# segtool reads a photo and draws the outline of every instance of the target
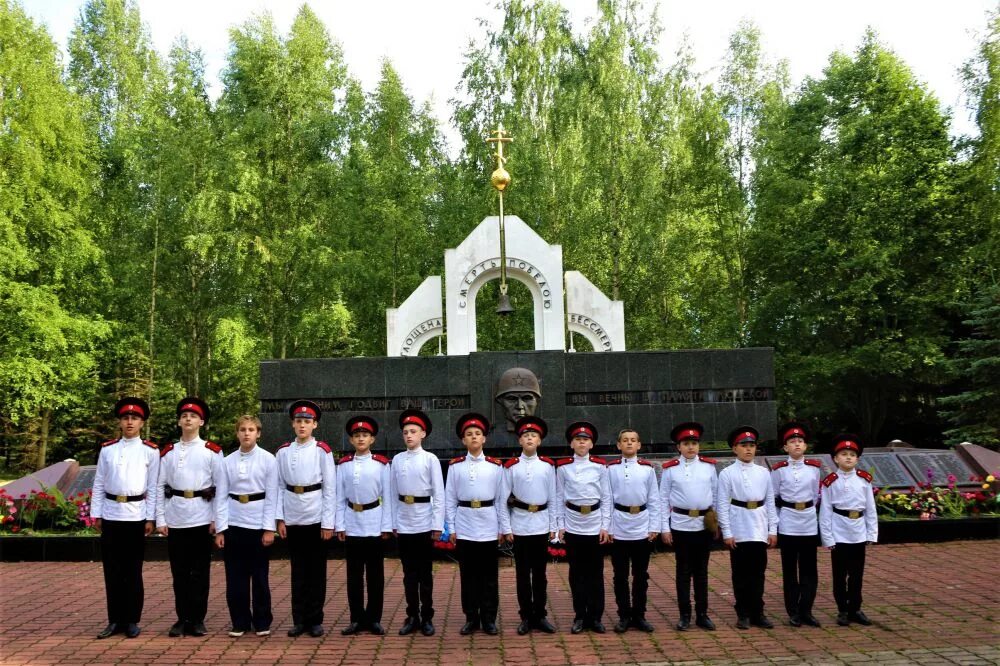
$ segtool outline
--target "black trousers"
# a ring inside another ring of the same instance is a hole
[[[783,583],[783,594],[786,610],[789,616],[811,615],[817,591],[818,582],[817,561],[818,535],[790,535],[778,534],[778,542],[781,556]]]
[[[515,561],[516,587],[520,616],[522,620],[537,621],[546,617],[547,589],[546,567],[548,558],[548,534],[514,536],[513,549]]]
[[[144,593],[142,571],[145,543],[145,521],[123,521],[103,520],[100,538],[103,569],[106,590],[108,622],[122,624],[139,623],[143,609]]]
[[[573,604],[575,619],[591,623],[601,621],[604,611],[605,600],[604,571],[604,561],[597,535],[578,535],[565,532],[565,538],[569,571],[569,581]]]
[[[269,582],[269,549],[262,545],[262,530],[231,526],[225,532],[224,556],[226,579],[226,597],[233,629],[239,631],[261,631],[270,629],[273,620]]]
[[[461,597],[462,608],[468,622],[495,623],[499,605],[498,582],[498,554],[497,543],[493,540],[482,542],[456,539],[456,552],[460,567]]]
[[[860,610],[862,603],[862,595],[863,577],[866,554],[866,542],[859,543],[836,543],[831,555],[833,586],[833,593],[839,612],[851,613]]]
[[[383,544],[380,536],[370,537],[358,537],[346,536],[345,548],[348,602],[351,621],[364,625],[375,623],[381,623],[383,610],[384,574],[383,555]],[[365,587],[367,583],[368,604],[365,606]]]
[[[764,606],[763,596],[767,558],[767,543],[755,541],[737,542],[735,549],[730,550],[730,556],[735,603],[735,609],[738,617],[754,619],[762,615]]]
[[[320,524],[286,526],[291,573],[292,611],[293,624],[307,626],[322,625],[324,618],[324,605],[326,596],[327,544],[320,537]]]
[[[645,619],[648,585],[648,567],[652,546],[648,539],[630,540],[614,539],[612,546],[613,583],[619,619],[636,621]],[[632,584],[631,599],[629,592],[629,575],[631,565]]]
[[[433,542],[430,531],[410,534],[397,534],[398,551],[403,571],[403,579],[407,617],[429,621],[434,617],[433,598]]]
[[[213,540],[207,524],[188,528],[169,528],[167,538],[168,554],[172,576],[175,601],[175,610],[178,621],[190,623],[203,623],[207,612],[210,578],[211,551]]]
[[[692,531],[671,530],[671,535],[676,558],[676,593],[679,611],[682,616],[690,616],[692,611],[691,602],[691,583],[693,578],[694,586],[695,612],[699,615],[706,614],[708,610],[708,568],[711,544],[713,535],[706,530]]]

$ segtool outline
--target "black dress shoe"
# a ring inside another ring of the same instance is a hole
[[[370,632],[374,635],[382,636],[386,633],[384,628],[380,622],[372,622],[368,628]]]
[[[591,630],[596,633],[601,634],[606,633],[606,629],[602,622],[598,621],[594,621],[591,625]]]
[[[837,616],[837,620],[836,621],[838,625],[843,626],[848,626],[850,623],[850,619],[848,613],[844,612],[839,612]]]
[[[117,623],[109,623],[101,632],[96,635],[96,639],[105,639],[122,631]]]
[[[355,635],[359,633],[362,629],[361,623],[355,622],[350,622],[348,626],[341,630],[341,634],[345,636]]]
[[[751,624],[758,627],[768,629],[773,629],[774,626],[770,619],[764,614],[761,614],[751,619]]]
[[[287,636],[292,637],[297,637],[305,633],[306,629],[305,629],[304,625],[298,624],[294,624],[287,632]]]
[[[632,626],[640,630],[651,634],[654,630],[653,626],[644,618],[633,620]]]
[[[527,620],[522,620],[519,624],[516,631],[518,635],[525,635],[531,631],[531,623]]]
[[[858,610],[850,615],[851,620],[865,626],[869,626],[872,625],[872,621],[867,617],[863,611]]]
[[[316,638],[320,637],[324,635],[325,631],[323,626],[319,624],[310,627],[308,631],[310,636]]]
[[[537,629],[543,632],[543,633],[552,634],[556,633],[556,629],[554,625],[546,618],[542,618],[535,621],[534,626]]]
[[[803,623],[799,615],[789,615],[788,625],[795,627],[801,627]]]
[[[680,631],[686,631],[689,629],[691,620],[690,615],[682,615],[676,625],[676,629]]]
[[[408,617],[404,623],[397,633],[401,636],[408,635],[416,631],[419,625],[418,618]]]
[[[185,633],[190,636],[201,637],[207,635],[207,629],[203,622],[199,622],[195,623],[188,623],[185,628]]]
[[[803,624],[814,627],[821,627],[821,623],[810,613],[806,613],[801,615],[800,617]]]
[[[578,634],[584,631],[585,625],[584,621],[580,619],[576,619],[572,624],[571,629],[571,634]]]
[[[707,614],[700,614],[696,616],[696,625],[701,628],[710,631],[715,631],[716,627],[714,623]]]
[[[182,620],[174,623],[171,627],[168,632],[168,636],[173,637],[181,637],[184,633],[185,628],[185,624]]]
[[[750,621],[748,617],[739,617],[735,625],[737,629],[745,630],[750,628]]]
[[[482,626],[483,632],[489,635],[498,635],[499,631],[497,625],[493,622],[484,622]]]
[[[126,638],[131,639],[138,637],[141,632],[140,627],[135,623],[130,623],[126,626],[125,633]]]
[[[464,636],[471,634],[480,628],[480,623],[477,621],[467,621],[460,629],[459,633]]]
[[[613,629],[615,633],[625,633],[628,629],[630,625],[629,620],[622,618],[616,624]]]
[[[427,620],[422,623],[421,629],[421,633],[425,636],[433,636],[436,630],[431,620]]]

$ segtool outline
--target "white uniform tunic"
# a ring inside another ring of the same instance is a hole
[[[556,472],[559,521],[559,527],[572,534],[593,536],[610,529],[611,515],[613,510],[607,465],[603,459],[590,456],[575,456],[558,461]],[[591,507],[600,502],[599,508],[586,514],[565,507],[566,502],[582,507]]]
[[[237,450],[225,457],[223,464],[224,473],[217,491],[217,500],[216,531],[221,532],[232,526],[255,530],[275,531],[275,507],[277,496],[275,489],[277,476],[276,459],[272,453],[256,445],[247,453]],[[229,497],[229,495],[254,495],[265,492],[265,499],[243,502]]]
[[[382,533],[392,531],[391,505],[387,502],[387,495],[390,485],[390,460],[381,454],[371,454],[370,452],[364,455],[346,454],[339,462],[337,471],[338,485],[338,501],[336,510],[335,529],[353,537],[376,537]],[[379,502],[378,506],[369,509],[357,511],[355,505],[366,505]]]
[[[282,445],[276,452],[277,472],[275,520],[282,520],[288,525],[310,525],[319,522],[322,529],[335,529],[335,505],[337,497],[336,470],[332,451],[326,443],[311,438],[306,442],[301,444],[295,441]],[[299,493],[288,490],[287,486],[309,486],[322,483],[322,488],[314,491]]]
[[[195,491],[216,487],[216,499],[223,474],[223,457],[221,448],[200,438],[188,442],[180,441],[165,448],[162,452],[157,490],[156,527],[185,528],[207,525],[215,520],[216,500],[209,501],[202,497],[185,497],[180,494],[186,491]],[[170,486],[174,492],[173,497],[165,498],[165,486]]]
[[[522,454],[517,458],[513,458],[504,464],[499,512],[502,516],[501,523],[510,526],[510,534],[522,536],[546,534],[557,531],[557,499],[555,462],[549,458],[536,455],[529,457]],[[508,500],[514,498],[530,505],[538,506],[546,504],[547,508],[543,510],[532,511],[508,505]]]
[[[702,511],[714,507],[716,498],[718,479],[714,460],[696,456],[690,460],[682,457],[664,463],[660,481],[660,493],[662,509],[662,532],[675,531],[696,532],[704,530],[704,515],[694,517],[674,512],[673,508]]]
[[[776,535],[778,518],[774,502],[774,495],[768,470],[762,466],[752,463],[737,461],[719,473],[716,508],[723,539],[735,538],[737,543],[752,541],[767,542],[769,535]],[[731,499],[747,502],[752,501],[761,503],[755,510],[731,504]]]
[[[819,520],[820,532],[823,546],[830,547],[838,543],[852,543],[877,542],[878,534],[878,524],[873,490],[870,481],[854,470],[845,472],[839,469],[822,480],[822,497]],[[864,510],[864,516],[853,518],[835,513],[834,508],[845,510]]]
[[[156,445],[137,438],[123,438],[105,443],[100,450],[91,499],[91,517],[119,521],[153,521],[156,516],[156,489],[160,458]],[[106,498],[105,493],[124,497],[146,495],[146,499],[130,502],[120,502]]]
[[[648,539],[650,532],[660,533],[661,525],[661,510],[655,470],[650,462],[635,457],[631,458],[621,457],[608,462],[609,482],[613,503],[628,506],[645,506],[644,510],[633,513],[618,510],[612,507],[611,534],[614,539],[629,540]]]
[[[818,461],[802,459],[796,461],[789,457],[787,461],[778,464],[771,470],[771,478],[776,502],[779,497],[785,502],[791,503],[804,502],[812,502],[812,506],[801,509],[791,507],[777,506],[779,520],[778,533],[792,536],[813,536],[818,534],[817,507],[819,500],[821,465]]]
[[[500,506],[502,485],[502,466],[498,459],[481,455],[477,458],[468,453],[467,456],[453,459],[449,467],[446,489],[446,518],[456,538],[479,542],[496,540],[500,533],[509,533],[510,529],[508,524],[501,524]],[[459,501],[485,500],[493,500],[493,506],[476,508],[459,506]]]
[[[402,534],[413,534],[431,531],[443,531],[445,514],[444,497],[444,485],[440,462],[437,456],[419,447],[401,452],[395,456],[390,467],[390,476],[391,486],[388,500],[392,508],[393,529]],[[399,500],[399,495],[417,497],[431,497],[431,502],[409,503]]]

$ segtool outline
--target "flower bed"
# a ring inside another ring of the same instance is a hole
[[[81,492],[72,497],[66,497],[59,489],[46,487],[41,490],[34,490],[27,494],[21,494],[16,497],[10,496],[4,489],[0,487],[0,534],[34,533],[40,531],[67,533],[97,534],[93,527],[94,521],[90,516],[91,491]]]
[[[933,520],[943,518],[958,518],[987,516],[1000,514],[1000,502],[996,490],[996,480],[992,474],[984,478],[974,477],[970,479],[979,483],[980,487],[974,490],[957,488],[957,480],[953,475],[949,475],[946,486],[934,485],[933,473],[928,469],[928,480],[903,492],[886,492],[876,489],[876,508],[882,518],[915,518],[921,520]]]

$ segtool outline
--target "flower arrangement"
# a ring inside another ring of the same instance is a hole
[[[933,485],[934,475],[932,470],[927,470],[927,481],[912,487],[907,491],[893,493],[876,490],[876,507],[879,514],[894,517],[916,516],[923,520],[1000,514],[1000,502],[994,486],[995,478],[992,474],[984,478],[973,476],[970,481],[981,482],[981,488],[974,491],[962,490],[956,487],[957,479],[950,474],[945,485]]]
[[[67,497],[56,488],[44,488],[40,490],[33,490],[28,495],[23,494],[15,498],[9,495],[4,489],[0,488],[0,533],[16,534],[22,532],[46,530],[58,532],[76,532],[83,531],[97,533],[93,528],[94,520],[90,516],[91,491],[81,492],[71,497]]]

